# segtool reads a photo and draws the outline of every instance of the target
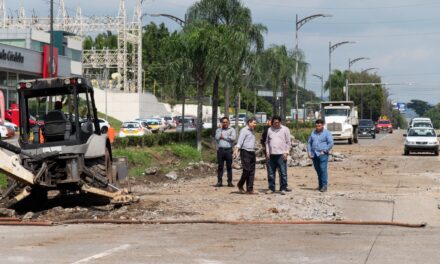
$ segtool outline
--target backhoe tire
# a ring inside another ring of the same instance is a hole
[[[98,158],[87,160],[86,161],[86,167],[87,167],[92,171],[100,176],[107,178],[109,183],[112,184],[116,181],[113,177],[112,168],[112,163],[109,150],[106,148],[105,152],[105,156]]]

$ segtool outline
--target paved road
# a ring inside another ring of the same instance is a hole
[[[336,203],[344,209],[345,219],[415,222],[428,221],[428,227],[420,229],[412,229],[396,227],[370,226],[322,225],[307,226],[265,225],[160,225],[130,226],[108,225],[79,225],[44,227],[0,227],[0,263],[199,263],[203,264],[238,263],[416,263],[440,263],[440,214],[437,205],[440,197],[439,178],[437,172],[440,167],[438,157],[420,155],[408,157],[402,156],[403,142],[402,131],[394,134],[380,134],[376,140],[361,139],[359,145],[338,144],[336,148],[341,151],[351,153],[351,159],[340,165],[333,165],[334,183],[330,193],[357,192],[364,192],[366,199],[342,197]],[[351,164],[354,176],[360,167],[371,166],[383,166],[379,174],[365,175],[361,178],[341,177],[343,171],[337,171],[341,167],[348,166],[347,162]],[[377,200],[376,196],[383,198]]]
[[[201,225],[143,226],[78,225],[76,226],[66,226],[31,228],[20,227],[0,229],[0,243],[2,263],[199,263],[203,264],[238,263],[390,263],[439,263],[440,254],[438,248],[440,241],[440,230],[435,228],[417,229],[409,229],[389,227],[333,226],[326,225],[316,226],[247,226]]]

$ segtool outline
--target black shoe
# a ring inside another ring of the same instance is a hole
[[[217,187],[221,187],[224,185],[220,182],[219,182],[214,186]]]
[[[327,192],[327,186],[324,186],[320,188],[319,191],[322,192]]]
[[[292,192],[292,189],[286,187],[284,190],[286,192]]]
[[[231,182],[229,182],[227,186],[230,187],[235,187],[233,183]]]

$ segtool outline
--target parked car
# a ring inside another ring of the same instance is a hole
[[[375,124],[374,124],[373,120],[367,119],[362,119],[359,121],[358,130],[358,135],[366,137],[364,136],[370,137],[374,139],[376,138]]]
[[[177,128],[176,126],[176,131],[180,133],[182,132],[182,127],[184,124],[184,131],[186,132],[195,131],[196,129],[196,117],[192,116],[185,116],[184,118],[180,117],[178,119]]]
[[[386,132],[389,133],[393,133],[393,128],[390,120],[380,119],[379,119],[376,125],[376,133]]]
[[[162,132],[166,129],[159,119],[144,119],[139,121],[146,123],[145,124],[151,132],[155,133]]]
[[[173,128],[177,127],[176,126],[176,122],[173,117],[169,116],[165,116],[163,117],[166,122],[166,123],[168,127],[168,129]]]
[[[119,137],[136,136],[143,136],[150,133],[148,130],[141,122],[137,121],[130,121],[128,122],[124,122],[121,126],[119,134]]]
[[[15,132],[18,132],[19,131],[19,127],[13,123],[12,123],[8,121],[4,121],[4,125],[7,127],[9,127],[13,128]]]
[[[0,132],[1,138],[9,138],[14,136],[15,135],[15,131],[11,128],[3,125],[0,125]]]
[[[431,152],[438,157],[439,153],[439,144],[438,137],[434,129],[430,128],[424,128],[414,127],[410,129],[408,134],[403,134],[406,138],[404,148],[404,155],[408,155],[412,152]]]
[[[107,133],[110,126],[109,122],[106,120],[102,118],[98,118],[99,125],[100,127],[101,133],[105,134]]]
[[[166,130],[167,128],[168,130],[168,124],[167,120],[163,117],[158,116],[154,116],[150,118],[148,118],[148,120],[155,119],[159,121],[159,125],[162,131]]]
[[[238,123],[239,127],[243,127],[246,126],[246,125],[248,118],[246,114],[245,113],[242,113],[238,114]],[[231,126],[235,126],[235,116],[232,115],[230,118],[230,124]]]

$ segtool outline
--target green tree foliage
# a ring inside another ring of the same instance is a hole
[[[423,116],[428,110],[432,108],[432,107],[428,102],[420,100],[414,99],[407,103],[407,107],[414,110],[419,116]]]
[[[359,116],[362,118],[377,120],[381,115],[390,113],[389,107],[387,103],[387,92],[385,88],[380,85],[367,85],[363,86],[350,86],[349,91],[349,99],[353,101],[358,106]],[[334,70],[331,76],[332,87],[331,94],[332,101],[346,101],[346,96],[343,88],[346,84],[346,78],[348,77],[350,83],[381,83],[381,77],[375,74],[355,72],[348,73],[347,71],[343,72],[339,70]],[[324,87],[327,92],[329,88],[329,81],[327,81]]]

